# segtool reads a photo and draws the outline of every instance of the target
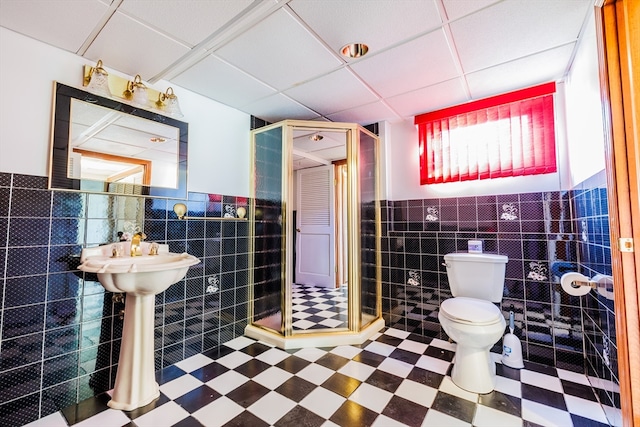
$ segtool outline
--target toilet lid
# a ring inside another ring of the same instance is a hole
[[[455,297],[446,300],[441,303],[440,308],[442,314],[453,321],[483,325],[495,323],[503,316],[498,307],[488,301],[473,298],[463,297]]]

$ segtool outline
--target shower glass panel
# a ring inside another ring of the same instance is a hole
[[[374,320],[379,312],[378,301],[379,268],[380,264],[378,257],[380,253],[380,227],[378,193],[378,181],[376,163],[377,154],[376,150],[377,142],[372,136],[360,130],[359,135],[358,155],[357,159],[358,165],[360,225],[360,236],[361,255],[360,262],[361,292],[360,296],[361,304],[361,327],[365,327]]]
[[[283,182],[282,176],[283,164],[283,127],[278,127],[254,134],[254,148],[253,155],[255,196],[252,209],[254,222],[253,233],[253,268],[250,273],[253,277],[253,322],[262,327],[282,333],[283,329],[282,313],[284,268],[285,264],[285,237],[282,226],[284,209]]]

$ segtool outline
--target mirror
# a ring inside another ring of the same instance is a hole
[[[179,120],[133,106],[127,103],[100,96],[56,82],[54,89],[54,99],[49,188],[82,191],[145,195],[161,197],[186,198],[188,124]]]

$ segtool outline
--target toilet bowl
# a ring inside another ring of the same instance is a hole
[[[482,394],[491,392],[495,386],[495,363],[490,356],[490,349],[502,336],[506,327],[506,321],[500,309],[494,304],[502,301],[505,275],[505,268],[508,258],[504,255],[485,253],[452,253],[444,256],[448,280],[453,298],[449,298],[441,303],[438,318],[445,333],[457,343],[456,354],[451,377],[454,384],[468,391]]]
[[[496,378],[495,365],[490,356],[490,349],[502,336],[506,326],[506,322],[499,308],[491,302],[475,298],[463,297],[453,297],[442,302],[438,315],[441,326],[450,338],[457,343],[455,359],[451,375],[452,380],[458,387],[471,392],[483,394],[491,392],[495,387]]]

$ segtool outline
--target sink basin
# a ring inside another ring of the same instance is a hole
[[[145,242],[141,242],[142,256],[129,257],[131,242],[119,242],[97,247],[83,249],[78,270],[96,274],[99,281],[106,290],[118,293],[126,293],[122,339],[115,383],[111,400],[107,403],[110,408],[128,411],[144,406],[159,397],[159,387],[155,379],[154,346],[154,329],[155,295],[165,291],[168,287],[184,278],[189,267],[200,262],[198,258],[186,253],[170,253],[166,244],[158,245],[157,255],[150,255],[152,244]],[[122,256],[113,256],[117,253]]]
[[[81,257],[81,264],[78,268],[85,272],[96,273],[99,281],[106,290],[117,293],[125,293],[135,295],[154,295],[162,292],[185,276],[189,266],[194,265],[200,262],[197,258],[186,253],[170,253],[166,244],[158,244],[158,255],[148,255],[152,244],[145,242],[141,243],[143,256],[129,256],[130,250],[130,242],[121,242],[97,247],[83,249]],[[114,249],[128,256],[113,257]]]

